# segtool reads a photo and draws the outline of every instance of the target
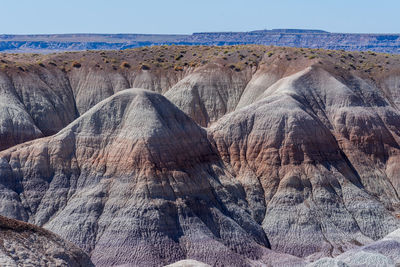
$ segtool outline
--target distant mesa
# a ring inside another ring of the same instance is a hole
[[[331,33],[323,30],[315,29],[268,29],[245,32],[200,32],[189,35],[157,34],[63,34],[31,35],[0,35],[0,51],[9,53],[18,52],[47,53],[63,51],[102,50],[109,50],[113,49],[122,50],[138,47],[160,45],[198,45],[217,46],[243,44],[252,44],[325,49],[356,51],[371,51],[389,53],[400,53],[400,34],[373,34]]]
[[[260,32],[262,32],[282,33],[330,33],[328,32],[323,30],[313,29],[274,29],[270,30],[264,30]]]
[[[193,35],[200,35],[219,34],[234,34],[253,33],[267,34],[270,33],[287,33],[291,34],[296,33],[330,33],[328,32],[323,30],[313,29],[275,29],[267,30],[269,29],[266,29],[262,30],[258,30],[246,32],[203,32],[193,33]]]

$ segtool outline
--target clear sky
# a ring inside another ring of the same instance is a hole
[[[277,28],[294,28],[321,29],[333,32],[375,33],[400,33],[400,0],[263,0],[144,0],[0,0],[0,33],[13,34],[68,33],[190,33],[204,31],[246,31]]]

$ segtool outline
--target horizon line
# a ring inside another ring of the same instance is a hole
[[[260,32],[264,31],[271,34],[275,33],[286,34],[345,34],[356,34],[361,35],[365,34],[372,35],[400,35],[400,32],[332,32],[320,29],[294,28],[278,28],[276,29],[263,29],[259,30],[239,31],[201,31],[189,33],[151,33],[129,32],[118,32],[112,33],[108,32],[75,32],[53,33],[0,33],[0,35],[24,36],[57,35],[152,35],[175,36],[188,36],[196,34],[201,34],[224,33],[245,33]],[[286,30],[292,30],[307,31],[311,32],[278,32],[280,31],[284,31]]]

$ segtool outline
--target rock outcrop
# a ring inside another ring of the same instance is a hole
[[[50,266],[87,267],[94,266],[90,260],[89,256],[73,244],[64,240],[52,233],[39,227],[30,224],[0,216],[0,265],[9,267],[24,266]]]

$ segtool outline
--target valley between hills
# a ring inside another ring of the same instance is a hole
[[[400,55],[366,52],[246,45],[210,47],[173,45],[145,47],[123,50],[69,52],[49,54],[0,54],[0,216],[0,266],[167,266],[285,266],[397,266],[400,262]]]

